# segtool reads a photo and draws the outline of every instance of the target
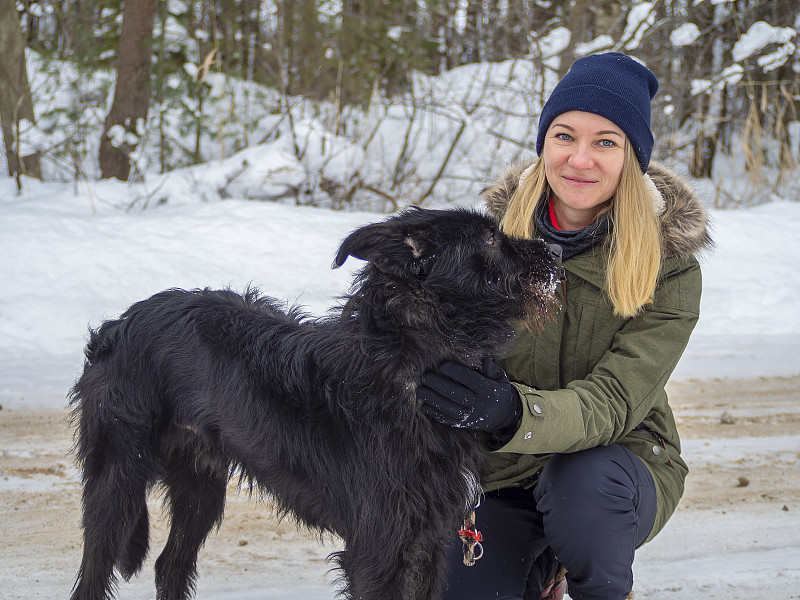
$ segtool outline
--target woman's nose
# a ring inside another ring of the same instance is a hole
[[[593,159],[591,155],[591,150],[580,143],[574,149],[569,158],[569,163],[573,168],[580,169],[587,169],[593,167]]]

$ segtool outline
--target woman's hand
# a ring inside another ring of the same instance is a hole
[[[450,362],[443,363],[437,371],[430,371],[423,374],[422,383],[417,390],[417,396],[422,402],[421,408],[424,413],[437,421],[450,427],[495,432],[502,430],[517,422],[521,415],[521,402],[517,391],[504,372],[488,356],[483,359],[481,372],[459,364]]]

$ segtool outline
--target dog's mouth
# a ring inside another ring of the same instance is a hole
[[[493,291],[505,297],[515,299],[547,298],[555,295],[560,275],[560,259],[556,259],[551,268],[522,273],[510,277],[499,274],[492,274],[486,278],[486,284]]]
[[[530,246],[523,247],[527,251],[522,251],[513,259],[509,261],[512,266],[511,271],[517,274],[510,275],[503,269],[499,269],[486,278],[486,282],[489,288],[505,297],[540,304],[542,299],[549,305],[547,301],[555,296],[562,268],[562,249],[560,245],[547,243],[542,240],[536,240],[533,244],[534,251],[530,251]]]
[[[492,276],[486,280],[487,287],[494,293],[508,301],[514,319],[533,329],[539,328],[547,317],[558,304],[556,293],[558,282],[558,270],[546,274],[540,273],[521,275],[515,278],[505,278],[501,276]]]
[[[543,326],[545,321],[559,306],[557,295],[559,280],[559,269],[557,268],[545,274],[541,273],[533,274],[521,282],[521,290],[518,297],[520,301],[518,320],[523,327],[531,331],[537,331]]]

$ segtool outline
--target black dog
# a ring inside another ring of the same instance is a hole
[[[442,426],[422,415],[414,392],[422,373],[452,359],[473,366],[511,340],[514,321],[541,322],[548,309],[556,280],[557,258],[545,242],[507,238],[490,218],[467,210],[432,211],[416,209],[354,231],[342,244],[334,263],[339,267],[350,255],[367,261],[341,311],[321,320],[309,319],[253,292],[167,290],[132,306],[117,320],[107,321],[90,335],[84,371],[72,390],[77,457],[82,467],[84,550],[72,600],[95,600],[112,597],[115,569],[127,580],[140,569],[148,550],[147,489],[162,483],[172,524],[168,540],[155,565],[158,599],[185,599],[193,594],[197,553],[211,529],[222,521],[227,481],[236,472],[274,500],[280,511],[315,531],[334,532],[344,540],[344,551],[335,555],[346,598],[370,600],[429,600],[438,594],[445,545],[454,540],[478,493],[483,452],[475,434]]]

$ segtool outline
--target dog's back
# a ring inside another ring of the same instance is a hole
[[[177,396],[208,394],[214,365],[222,354],[246,347],[247,340],[237,339],[233,344],[226,336],[239,335],[246,329],[240,326],[243,320],[260,321],[260,330],[275,330],[280,327],[297,328],[299,324],[276,307],[274,301],[250,291],[243,295],[227,290],[203,290],[187,291],[174,289],[162,292],[131,306],[119,319],[106,321],[96,330],[91,332],[85,351],[86,360],[83,373],[72,389],[72,402],[78,422],[78,457],[82,462],[87,455],[82,443],[102,438],[102,426],[120,422],[139,423],[144,420],[157,421],[163,412],[176,410],[169,401]]]

